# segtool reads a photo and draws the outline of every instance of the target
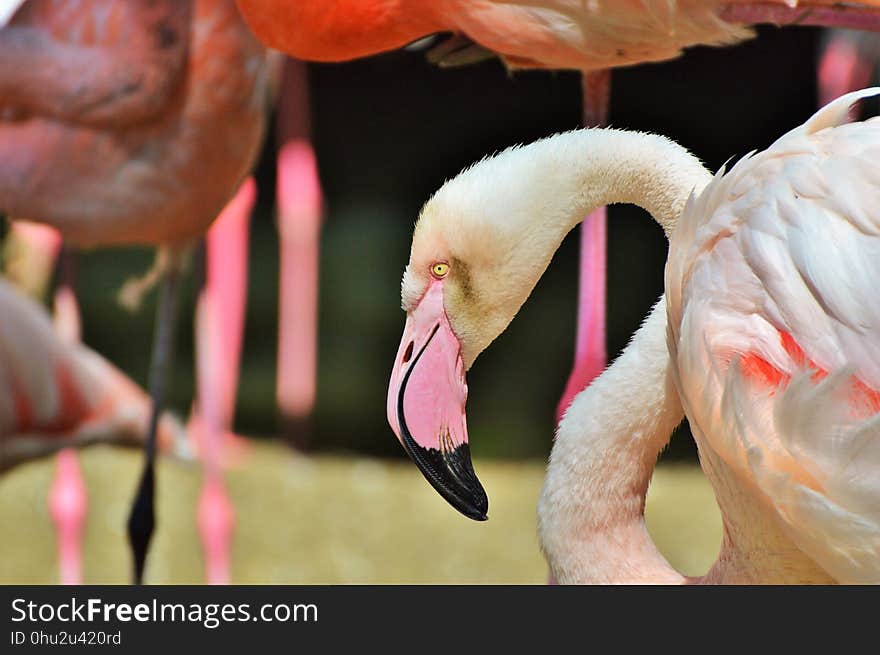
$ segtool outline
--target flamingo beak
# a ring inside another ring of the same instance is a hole
[[[488,501],[485,491],[474,473],[468,443],[465,409],[467,388],[460,344],[451,327],[443,305],[443,282],[435,279],[417,307],[409,314],[391,376],[387,401],[387,410],[389,423],[409,456],[416,464],[430,484],[456,509],[469,518],[482,521],[487,519]]]

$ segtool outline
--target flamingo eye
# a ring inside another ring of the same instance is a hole
[[[432,265],[431,270],[432,275],[436,278],[441,278],[445,277],[448,273],[450,268],[448,263],[444,262],[437,262]]]

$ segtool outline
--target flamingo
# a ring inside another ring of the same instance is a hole
[[[611,3],[552,0],[519,3],[454,0],[426,3],[415,0],[337,0],[319,5],[288,0],[236,0],[246,21],[264,43],[300,59],[320,61],[337,61],[353,59],[399,48],[437,31],[463,34],[484,48],[501,55],[505,63],[515,68],[553,68],[592,71],[673,58],[684,48],[699,44],[720,45],[742,40],[751,34],[747,26],[761,23],[821,25],[870,30],[880,29],[880,4],[874,0],[842,4],[834,0],[782,1],[756,2],[752,0],[687,0],[671,3],[661,0],[627,0]],[[440,48],[435,54],[442,60],[461,52],[459,43]]]
[[[185,428],[204,464],[203,488],[198,507],[198,525],[205,553],[206,578],[210,584],[229,584],[229,547],[232,537],[234,513],[223,485],[221,466],[222,455],[236,445],[230,431],[234,412],[246,298],[248,222],[256,194],[255,181],[249,177],[207,232],[207,280],[199,298],[196,317],[197,381],[198,396],[207,409],[201,412],[197,403]],[[87,505],[85,485],[74,450],[67,448],[58,454],[56,472],[49,495],[50,512],[57,527],[60,577],[63,584],[82,584],[80,541]],[[61,235],[50,226],[24,221],[14,221],[7,242],[8,258],[7,271],[19,286],[35,297],[43,294],[61,249]],[[80,320],[73,290],[69,283],[60,285],[54,296],[54,321],[56,333],[68,343],[80,341]],[[54,420],[77,422],[78,417],[66,417],[59,413]],[[180,454],[193,448],[181,442],[176,447]]]
[[[757,568],[794,571],[802,561],[804,582],[880,583],[880,487],[877,483],[879,445],[880,379],[879,375],[880,319],[869,300],[880,271],[876,255],[880,250],[880,185],[876,176],[880,162],[880,117],[846,124],[849,109],[858,100],[880,94],[880,87],[848,93],[824,107],[803,125],[787,133],[764,152],[743,159],[692,202],[672,238],[666,274],[670,355],[675,384],[692,426],[727,526],[720,560],[706,578],[723,582],[745,579]],[[772,555],[748,560],[742,544],[757,534],[802,553],[774,562]]]
[[[0,276],[0,306],[4,318],[0,325],[0,435],[0,470],[6,470],[22,462],[70,447],[99,443],[142,445],[152,410],[150,397],[125,375],[101,356],[82,344],[60,334],[43,307],[4,278]],[[158,423],[158,442],[164,450],[176,452],[183,436],[183,426],[168,413],[162,415]]]
[[[48,498],[49,511],[56,528],[60,580],[63,585],[82,584],[81,538],[88,502],[84,479],[74,449],[66,448],[56,455],[56,467]],[[44,295],[61,249],[61,235],[50,226],[16,220],[11,226],[4,249],[7,255],[6,275],[35,298]],[[56,289],[54,296],[54,321],[56,333],[63,339],[73,343],[80,340],[80,321],[78,308],[69,279]]]
[[[607,123],[611,68],[673,58],[684,48],[698,44],[727,45],[748,37],[751,33],[747,26],[761,23],[815,25],[834,25],[880,31],[880,1],[868,0],[843,6],[833,0],[757,2],[745,0],[692,0],[677,2],[635,0],[603,3],[547,0],[530,3],[448,1],[428,3],[405,0],[339,0],[318,5],[280,0],[237,0],[245,20],[264,43],[303,60],[340,61],[367,56],[405,46],[435,32],[452,32],[462,35],[432,48],[428,57],[444,66],[469,63],[481,57],[475,50],[484,48],[499,55],[509,69],[534,68],[576,69],[582,72],[584,127],[602,126]],[[606,256],[607,217],[605,207],[598,207],[581,225],[579,292],[574,364],[557,407],[557,423],[572,399],[604,369],[607,359],[605,340]]]
[[[0,377],[2,381],[4,402],[0,408],[0,471],[21,462],[63,448],[58,454],[55,474],[48,498],[50,511],[58,536],[59,573],[62,584],[80,584],[82,580],[81,542],[83,525],[87,511],[87,498],[83,476],[72,447],[98,442],[141,444],[150,418],[151,404],[149,396],[111,364],[78,342],[78,316],[75,301],[68,286],[56,291],[54,327],[40,306],[12,286],[7,280],[0,278],[0,305],[4,319],[0,332]],[[176,452],[183,437],[183,427],[172,415],[164,414],[158,424],[158,441],[163,450]],[[60,239],[45,226],[14,223],[13,230],[18,236],[43,246],[60,245]]]
[[[0,188],[0,211],[55,226],[67,242],[80,246],[139,244],[165,245],[159,260],[166,272],[159,304],[150,387],[157,417],[162,409],[179,280],[189,243],[206,230],[252,166],[264,129],[264,107],[267,91],[265,51],[244,26],[232,0],[206,0],[115,3],[107,0],[52,2],[33,0],[22,5],[0,32]],[[136,581],[140,583],[153,527],[155,418],[148,429],[144,468],[129,523]]]
[[[71,585],[82,584],[82,532],[88,510],[88,498],[84,479],[74,448],[63,448],[56,457],[55,474],[48,495],[49,513],[54,524],[57,537],[59,578],[62,584]],[[61,250],[61,235],[51,226],[25,221],[14,221],[5,245],[8,257],[6,271],[8,278],[24,291],[35,297],[41,297],[47,288]],[[80,324],[79,311],[70,281],[66,281],[55,290],[53,323],[56,336],[65,343],[76,344],[80,339]],[[85,414],[81,406],[60,404],[50,418],[50,424],[63,425],[99,424],[106,419]],[[123,394],[113,401],[120,406],[118,412],[143,413],[145,420],[149,409],[149,398],[142,392],[138,394]],[[101,376],[103,385],[111,385],[120,374],[107,367],[105,375]],[[60,380],[42,380],[42,386],[63,385]],[[52,437],[59,444],[65,443],[64,438],[50,432],[45,436]],[[97,432],[110,439],[111,431],[106,428]],[[62,367],[53,374],[59,378],[67,374]],[[40,404],[39,398],[28,398],[26,404]],[[14,332],[9,347],[17,347],[17,338]],[[176,429],[180,429],[174,418],[167,418]],[[8,439],[15,440],[22,437],[12,434]],[[85,391],[78,389],[77,394],[85,395]],[[134,383],[129,381],[127,388],[133,387]],[[22,317],[27,322],[27,313]]]
[[[56,529],[60,580],[63,585],[82,584],[82,566],[81,543],[83,527],[87,513],[88,501],[84,479],[74,449],[66,448],[56,456],[56,468],[48,499],[49,509]],[[14,221],[4,246],[7,253],[6,272],[8,278],[15,281],[21,289],[35,297],[40,297],[45,293],[63,243],[60,234],[50,226],[24,221]],[[65,281],[56,290],[54,296],[54,318],[55,330],[59,337],[71,343],[79,342],[81,333],[79,312],[70,279]],[[60,414],[55,420],[66,420]]]
[[[539,534],[553,574],[561,582],[877,582],[880,578],[880,490],[877,486],[880,322],[871,299],[880,248],[880,222],[877,172],[880,161],[880,118],[841,126],[853,101],[880,93],[880,87],[843,96],[761,152],[712,177],[691,153],[660,136],[605,129],[568,132],[483,160],[444,185],[421,209],[400,293],[407,320],[390,379],[387,410],[391,428],[428,480],[450,504],[471,519],[486,519],[489,501],[471,465],[464,408],[467,394],[465,370],[508,325],[537,282],[566,233],[595,205],[629,201],[645,208],[672,238],[664,295],[619,358],[570,405],[559,427],[539,505]],[[719,559],[704,579],[685,579],[667,563],[648,536],[643,517],[646,491],[657,457],[686,411],[722,512],[725,538]]]

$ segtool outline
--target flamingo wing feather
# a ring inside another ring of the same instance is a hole
[[[880,306],[876,301],[880,260],[880,118],[844,124],[850,105],[860,98],[880,94],[880,89],[869,89],[840,97],[762,152],[742,158],[729,172],[721,171],[699,197],[692,197],[671,240],[666,276],[669,307],[668,339],[679,389],[704,461],[719,457],[745,484],[754,486],[797,546],[834,578],[842,582],[880,582],[880,382]]]

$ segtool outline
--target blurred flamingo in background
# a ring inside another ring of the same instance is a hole
[[[632,202],[646,209],[671,240],[663,295],[616,362],[575,399],[559,426],[538,509],[540,539],[551,569],[562,583],[878,583],[880,573],[880,313],[872,301],[880,271],[880,188],[876,183],[880,149],[880,117],[845,125],[851,104],[880,92],[878,87],[840,97],[767,148],[712,176],[691,153],[662,136],[618,130],[576,130],[508,149],[466,169],[435,192],[420,211],[400,293],[407,318],[389,385],[387,409],[390,426],[428,481],[455,509],[476,520],[485,520],[489,501],[471,465],[465,410],[467,391],[465,372],[511,322],[543,274],[564,237],[594,205]],[[673,569],[655,546],[644,523],[645,497],[659,455],[685,414],[694,430],[703,468],[719,503],[724,529],[719,559],[704,578],[688,579]]]
[[[205,553],[206,577],[210,584],[224,584],[229,582],[229,547],[232,537],[234,514],[224,488],[221,471],[222,458],[241,448],[230,433],[234,412],[246,301],[248,224],[256,193],[255,182],[249,178],[210,228],[205,239],[207,244],[206,281],[199,298],[196,317],[197,393],[199,397],[186,428],[190,444],[179,443],[177,448],[197,451],[202,456],[204,470],[203,487],[198,508],[198,523]],[[50,510],[58,536],[60,578],[63,584],[78,584],[82,582],[80,541],[87,503],[85,487],[75,453],[68,448],[60,453],[49,497]],[[61,246],[61,235],[50,226],[23,221],[13,221],[6,243],[6,273],[15,283],[33,296],[41,297],[48,286]],[[80,340],[79,314],[69,276],[62,271],[62,283],[54,293],[55,332],[69,344]],[[76,422],[76,418],[57,416],[55,420]],[[214,308],[210,312],[204,307],[209,304]]]
[[[98,442],[142,444],[152,411],[150,397],[122,373],[98,355],[78,342],[78,316],[75,301],[66,286],[56,290],[54,328],[43,308],[0,277],[0,309],[4,319],[0,327],[0,375],[4,401],[0,410],[0,471],[22,461],[64,448],[58,455],[55,474],[48,498],[51,517],[56,526],[60,581],[64,584],[80,584],[82,580],[81,538],[87,507],[85,485],[75,453],[67,445],[85,445]],[[183,427],[171,415],[163,415],[158,426],[158,439],[163,450],[172,450],[183,443]],[[16,239],[25,239],[38,247],[60,243],[59,237],[48,232],[49,226],[15,224]]]
[[[61,335],[44,308],[5,278],[0,277],[0,366],[0,378],[3,388],[0,394],[0,470],[5,470],[23,461],[48,454],[69,446],[80,446],[101,442],[141,445],[153,410],[150,397],[120,371],[96,353],[80,343]],[[183,441],[183,429],[179,421],[167,414],[162,416],[158,424],[158,440],[162,448],[174,451]]]
[[[431,49],[428,57],[443,66],[469,63],[482,57],[484,48],[499,55],[508,68],[558,68],[583,71],[583,125],[600,127],[607,122],[610,87],[609,68],[671,58],[680,54],[682,48],[698,44],[721,45],[737,42],[752,34],[747,26],[761,23],[813,25],[836,25],[861,29],[880,30],[880,0],[867,0],[842,6],[834,0],[818,0],[800,3],[697,0],[676,3],[633,1],[609,3],[574,3],[555,0],[534,3],[476,2],[417,3],[412,1],[338,0],[317,5],[286,0],[236,0],[247,22],[265,44],[301,59],[320,61],[348,60],[398,48],[436,32],[452,32],[458,35]],[[607,359],[605,341],[606,213],[604,207],[598,208],[582,223],[578,313],[574,365],[556,412],[559,420],[574,396],[604,369]]]
[[[66,448],[57,455],[55,473],[48,497],[50,513],[56,528],[60,582],[69,585],[82,583],[82,554],[81,543],[83,526],[87,513],[87,497],[84,479],[74,449]],[[62,246],[61,234],[51,226],[23,221],[12,222],[4,253],[7,277],[32,296],[40,299],[45,294]],[[80,342],[81,330],[79,313],[71,281],[68,277],[57,287],[54,294],[54,328],[60,338],[71,344]],[[69,418],[58,416],[57,420],[65,421]]]
[[[153,499],[156,421],[163,405],[180,277],[191,242],[206,230],[252,166],[262,137],[267,89],[265,51],[244,26],[232,0],[114,2],[107,0],[52,2],[32,0],[20,7],[0,34],[0,200],[0,212],[54,225],[72,245],[164,244],[157,261],[164,274],[149,382],[155,410],[145,440],[145,465],[129,523],[136,581],[140,583],[154,523]]]

